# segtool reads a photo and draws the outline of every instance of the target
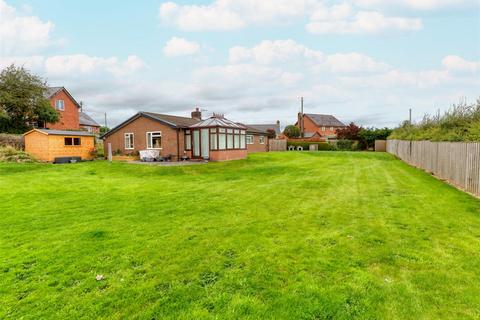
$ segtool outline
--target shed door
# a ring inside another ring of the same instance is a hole
[[[201,129],[201,154],[202,158],[208,158],[209,156],[209,129]]]

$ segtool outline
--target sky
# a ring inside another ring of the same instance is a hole
[[[12,64],[21,65],[44,78],[52,86],[65,86],[76,99],[83,102],[85,112],[102,124],[106,112],[108,125],[112,127],[139,111],[146,111],[186,116],[196,107],[202,108],[205,116],[222,112],[227,118],[244,123],[273,123],[279,119],[283,126],[294,123],[300,107],[300,97],[304,97],[306,113],[332,114],[345,123],[352,121],[364,126],[395,126],[408,117],[408,110],[412,107],[414,120],[420,120],[424,114],[444,111],[460,101],[474,102],[480,95],[480,3],[476,0],[226,0],[121,1],[7,0],[0,0],[0,69]]]

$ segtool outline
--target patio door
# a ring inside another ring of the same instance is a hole
[[[193,135],[192,143],[193,145],[193,157],[198,158],[200,157],[200,131],[198,130],[194,130],[192,131]]]
[[[209,143],[209,129],[201,129],[201,157],[204,158],[209,158],[209,148],[210,150]]]

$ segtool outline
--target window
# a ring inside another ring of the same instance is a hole
[[[132,133],[125,133],[125,149],[134,149],[134,134]]]
[[[89,126],[88,125],[87,130],[90,134],[91,133],[93,132],[93,128]]]
[[[219,128],[218,141],[218,149],[223,150],[227,149],[226,148],[226,133],[225,135],[226,129],[222,128]]]
[[[162,148],[161,137],[161,132],[157,131],[159,132],[147,132],[147,149],[160,149]]]
[[[189,151],[190,150],[191,150],[192,143],[191,142],[191,132],[190,130],[186,130],[185,133],[185,150]]]
[[[64,145],[67,146],[77,146],[81,145],[81,138],[64,137]]]
[[[260,144],[264,144],[265,142],[265,137],[263,136],[259,136],[259,142]]]
[[[330,127],[330,131],[334,131],[334,127]]]
[[[240,147],[240,130],[236,129],[234,131],[234,147],[235,149],[239,149]]]
[[[64,111],[65,110],[64,101],[65,100],[56,100],[55,103],[56,109],[60,111]]]
[[[246,135],[246,144],[252,144],[254,143],[254,139],[253,135]]]
[[[322,127],[322,131],[326,131],[326,128],[324,127]]]
[[[241,130],[240,135],[240,147],[241,149],[245,149],[246,147],[246,137],[245,132],[246,134],[245,130]]]
[[[227,149],[233,149],[234,147],[233,130],[234,129],[227,129]]]
[[[216,150],[218,149],[217,142],[217,129],[210,129],[210,150]]]

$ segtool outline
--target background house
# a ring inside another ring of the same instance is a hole
[[[39,124],[39,128],[44,128],[60,130],[80,130],[79,117],[79,113],[81,106],[71,95],[64,87],[49,87],[45,94],[45,98],[49,99],[51,105],[59,114],[59,120],[57,123],[53,123]]]
[[[100,133],[100,128],[101,126],[87,114],[84,112],[80,111],[79,116],[79,124],[80,128],[86,131],[91,133],[98,134]]]
[[[298,113],[298,119],[295,125],[299,128],[302,136],[307,139],[316,137],[320,137],[326,141],[331,140],[335,140],[337,137],[336,131],[347,126],[335,117],[336,116],[322,114]]]

